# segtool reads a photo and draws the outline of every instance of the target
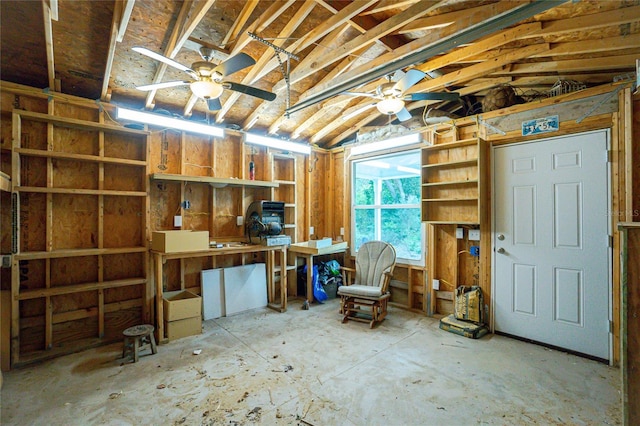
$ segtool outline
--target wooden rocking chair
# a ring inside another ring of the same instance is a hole
[[[344,315],[342,322],[346,322],[350,319],[369,323],[371,329],[384,319],[387,313],[387,302],[390,297],[389,286],[396,260],[396,251],[390,244],[380,241],[370,241],[363,244],[358,251],[356,258],[356,268],[342,267],[343,275],[343,285],[339,287],[338,294],[341,298],[340,313]]]

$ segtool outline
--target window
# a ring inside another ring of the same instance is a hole
[[[356,252],[364,242],[372,240],[382,240],[391,243],[395,248],[399,262],[424,265],[424,236],[420,211],[420,150],[405,152],[359,160],[352,163],[352,219],[353,245]]]

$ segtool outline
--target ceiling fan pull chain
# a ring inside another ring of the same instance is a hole
[[[286,70],[278,52],[276,52],[275,56],[277,57],[278,63],[287,87],[286,98],[286,108],[288,109],[290,105],[290,90],[289,67],[289,59],[287,59],[287,68]]]

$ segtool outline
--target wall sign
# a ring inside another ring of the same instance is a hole
[[[533,135],[550,132],[559,131],[559,115],[549,116],[550,117],[539,118],[522,122],[522,135],[525,136]]]

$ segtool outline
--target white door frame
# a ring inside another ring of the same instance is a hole
[[[491,228],[491,291],[490,314],[490,329],[495,332],[496,269],[495,271],[496,257],[496,236],[494,230],[496,228],[495,219],[494,197],[495,191],[495,178],[496,174],[494,158],[495,158],[495,150],[507,146],[511,146],[530,143],[544,143],[545,140],[558,139],[570,136],[576,136],[597,133],[604,133],[606,138],[607,152],[610,152],[611,146],[611,128],[606,128],[592,131],[571,133],[539,139],[525,140],[496,146],[492,144],[490,153],[491,175],[491,199],[489,200],[491,207],[491,216],[490,220]],[[608,234],[610,242],[608,248],[608,290],[609,294],[608,303],[608,319],[610,324],[613,324],[613,246],[612,241],[613,237],[612,220],[607,221]],[[606,212],[610,215],[612,211],[612,188],[611,161],[607,159],[607,207]],[[614,334],[611,326],[609,332],[609,365],[613,365],[613,343]]]

